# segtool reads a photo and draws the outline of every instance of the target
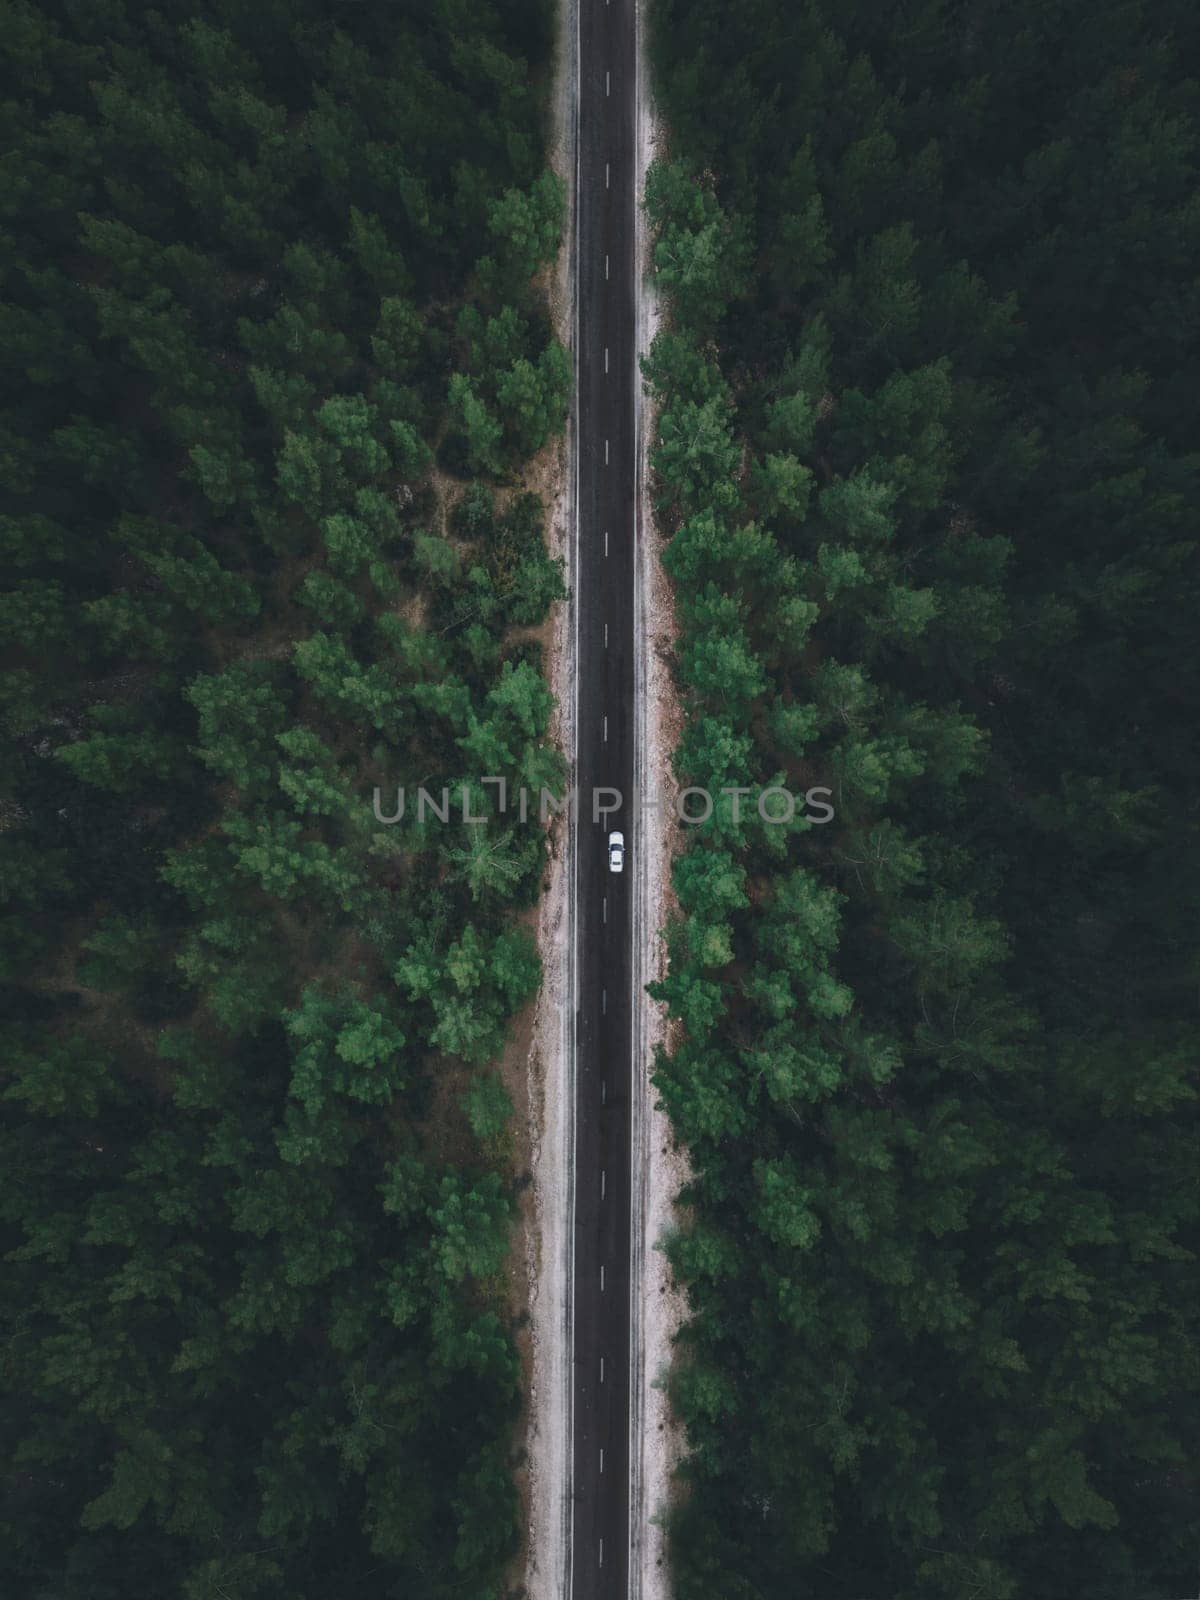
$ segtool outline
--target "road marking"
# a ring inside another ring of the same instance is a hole
[[[606,253],[605,260],[605,278],[607,282],[609,278],[609,257]]]
[[[606,1014],[607,994],[606,988],[602,992],[602,1014]]]
[[[606,1171],[602,1168],[601,1180],[601,1198],[604,1199],[606,1190]]]
[[[604,1359],[603,1354],[600,1358],[600,1384],[604,1383]]]
[[[605,622],[604,629],[604,644],[606,650],[608,647],[608,624]]]
[[[610,167],[609,163],[606,163],[606,189],[610,188]]]
[[[607,742],[608,738],[608,720],[606,715],[603,720],[603,742]]]
[[[604,352],[604,368],[606,375],[609,371],[609,349],[606,345]]]
[[[609,441],[606,437],[605,444],[605,465],[609,466]]]
[[[600,1538],[599,1545],[599,1565],[602,1569],[603,1563],[603,1538]]]
[[[600,1284],[601,1292],[603,1293],[605,1289],[605,1266],[601,1263],[600,1272]]]
[[[606,97],[610,96],[610,72],[606,70]]]
[[[602,1106],[606,1101],[606,1080],[602,1080]]]
[[[607,897],[603,896],[602,919],[606,924],[607,916]]]
[[[604,552],[606,559],[608,555],[608,544],[609,536],[607,528],[604,535]]]
[[[600,1474],[603,1475],[604,1469],[604,1448],[600,1446]]]

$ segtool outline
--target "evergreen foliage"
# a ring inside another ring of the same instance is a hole
[[[566,367],[531,279],[558,241],[563,195],[543,166],[537,81],[549,44],[542,0],[371,6],[300,0],[205,4],[9,0],[4,9],[4,404],[0,427],[2,858],[4,1379],[0,1591],[32,1600],[388,1594],[398,1600],[500,1600],[519,1533],[513,1471],[520,1374],[504,1265],[516,1207],[503,1132],[512,1107],[489,1061],[539,980],[537,956],[515,919],[541,885],[541,835],[513,831],[475,794],[473,828],[376,824],[372,787],[473,780],[480,771],[556,779],[547,690],[529,634],[563,590],[535,498],[513,493],[522,462],[561,424]]]
[[[832,787],[833,823],[766,830],[719,810],[679,858],[666,998],[682,1032],[654,1080],[693,1161],[692,1220],[670,1248],[691,1307],[672,1381],[690,1441],[672,1547],[679,1600],[1174,1600],[1196,1588],[1197,1278],[1195,921],[1197,748],[1184,717],[1198,703],[1194,259],[1199,240],[1197,13],[1181,4],[871,5],[667,0],[655,8],[655,56],[674,155],[651,175],[656,271],[671,310],[646,367],[663,410],[653,462],[683,623],[677,670],[687,719],[676,768],[685,783]]]

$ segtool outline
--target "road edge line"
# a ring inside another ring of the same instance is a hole
[[[650,1090],[647,1054],[649,1035],[646,1001],[646,919],[652,857],[646,843],[652,830],[643,826],[646,810],[645,780],[648,726],[647,697],[647,531],[642,520],[647,469],[641,366],[646,337],[646,234],[643,205],[645,177],[643,127],[647,99],[643,42],[644,0],[635,0],[634,52],[635,70],[634,158],[635,166],[634,270],[635,311],[635,356],[633,376],[634,454],[634,745],[633,752],[635,881],[632,908],[630,1162],[630,1282],[628,1454],[629,1480],[627,1600],[640,1600],[642,1592],[641,1554],[645,1516],[642,1442],[645,1424],[645,1386],[643,1366],[643,1288],[650,1120],[646,1103]]]

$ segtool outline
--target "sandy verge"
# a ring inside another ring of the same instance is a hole
[[[543,965],[543,981],[536,1008],[529,1062],[528,1132],[532,1178],[531,1224],[525,1231],[530,1320],[530,1357],[527,1449],[529,1518],[524,1582],[531,1600],[563,1600],[570,1582],[573,1226],[575,1067],[575,954],[569,902],[575,883],[573,835],[563,815],[551,823],[546,887],[538,913],[538,943]],[[555,607],[544,668],[557,702],[550,735],[565,753],[573,785],[575,765],[576,445],[573,414],[568,423],[551,500],[548,539],[552,554],[563,557],[569,598]],[[575,53],[577,33],[576,0],[566,0],[559,10],[549,141],[550,164],[568,187],[568,219],[563,244],[547,283],[550,313],[556,334],[575,362],[573,247],[576,155]]]
[[[635,970],[632,1242],[630,1600],[667,1600],[671,1586],[662,1516],[671,1502],[674,1473],[684,1449],[682,1429],[672,1413],[664,1386],[675,1335],[687,1313],[686,1296],[675,1284],[658,1243],[677,1222],[676,1198],[688,1175],[686,1153],[676,1145],[667,1115],[658,1108],[650,1078],[656,1044],[670,1043],[666,1007],[644,995],[644,985],[664,975],[666,952],[661,930],[676,907],[670,884],[671,859],[679,834],[667,808],[642,804],[639,872],[634,913]],[[666,797],[672,790],[671,754],[680,736],[681,714],[670,665],[677,633],[673,596],[661,558],[662,540],[650,499],[649,455],[657,423],[657,408],[642,390],[638,416],[637,566],[635,787],[640,795]],[[639,7],[638,106],[638,195],[644,195],[645,173],[664,136],[650,96],[643,9]],[[663,314],[651,273],[651,240],[639,207],[637,245],[639,274],[638,355],[647,354]]]

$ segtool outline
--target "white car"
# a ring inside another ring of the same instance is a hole
[[[614,831],[609,833],[608,842],[608,862],[610,872],[621,873],[623,869],[625,848],[623,832]]]

